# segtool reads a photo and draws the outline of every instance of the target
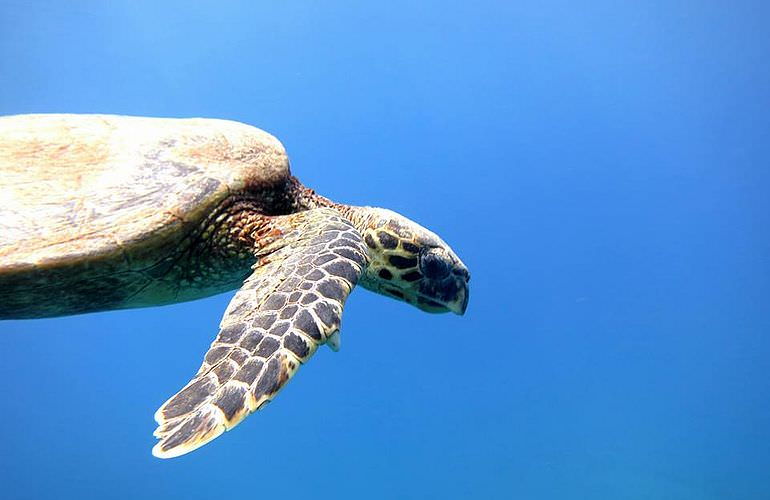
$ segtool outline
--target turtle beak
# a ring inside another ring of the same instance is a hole
[[[466,311],[469,299],[469,288],[468,283],[470,279],[470,275],[466,268],[461,269],[465,272],[455,273],[457,288],[457,292],[454,300],[446,304],[446,307],[451,311],[458,315],[464,315],[465,311]]]
[[[430,286],[419,294],[415,302],[409,301],[424,311],[432,313],[443,313],[451,311],[458,315],[463,315],[467,308],[469,296],[469,289],[468,285],[469,275],[466,270],[462,269],[460,273],[456,272],[443,280],[437,284],[434,282],[425,282]]]

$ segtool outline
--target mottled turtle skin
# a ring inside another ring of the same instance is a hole
[[[341,205],[314,193],[291,176],[286,152],[278,139],[254,127],[232,121],[209,119],[170,119],[98,115],[20,115],[0,118],[0,319],[46,317],[183,302],[239,288],[222,319],[217,336],[192,380],[156,412],[158,442],[152,452],[161,459],[182,455],[214,439],[273,398],[299,367],[323,344],[339,349],[339,327],[345,299],[356,284],[412,304],[426,311],[464,313],[468,300],[468,270],[446,243],[423,227],[387,209]]]

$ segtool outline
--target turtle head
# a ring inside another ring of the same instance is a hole
[[[418,224],[392,211],[380,208],[362,207],[365,212],[362,234],[369,251],[370,263],[359,284],[371,290],[409,303],[425,311],[436,313],[451,311],[461,315],[465,312],[468,301],[468,283],[470,276],[468,269],[446,243],[435,234]]]

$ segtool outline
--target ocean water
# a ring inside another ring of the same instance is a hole
[[[153,412],[197,370],[231,294],[170,306],[51,319],[0,322],[0,499],[248,498],[419,499],[770,499],[770,239],[770,47],[767,2],[654,1],[380,2],[34,2],[0,1],[0,113],[63,112],[229,118],[260,126],[281,138],[290,153],[293,171],[305,184],[338,201],[392,208],[438,232],[472,270],[471,297],[466,316],[432,315],[359,289],[346,304],[340,353],[321,349],[270,406],[202,449],[175,460],[152,458]]]

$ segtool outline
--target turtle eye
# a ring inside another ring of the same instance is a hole
[[[449,275],[451,271],[451,266],[447,259],[434,250],[431,250],[421,255],[419,264],[420,270],[424,276],[430,279],[442,279]]]

